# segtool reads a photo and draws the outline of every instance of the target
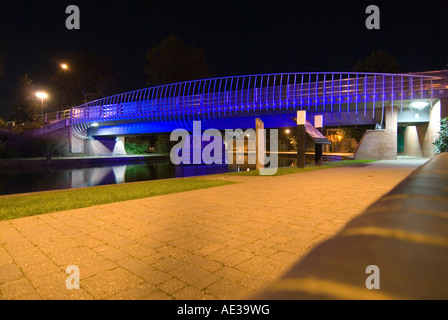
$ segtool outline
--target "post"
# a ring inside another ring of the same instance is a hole
[[[60,65],[59,70],[59,110],[63,109],[62,108],[61,99],[61,82],[62,72],[62,68]]]
[[[297,167],[300,168],[305,168],[306,166],[306,126],[305,128],[306,120],[306,111],[302,110],[298,111],[297,112],[297,131],[296,135],[297,139]]]
[[[265,161],[265,143],[264,138],[265,140],[264,131],[264,124],[262,120],[258,118],[256,118],[256,128],[255,132],[256,136],[256,170],[261,170],[259,169],[264,168]],[[248,152],[250,151],[249,149]]]
[[[315,165],[318,166],[322,166],[323,154],[322,150],[323,146],[322,144],[315,144]],[[321,133],[323,133],[323,116],[321,115],[315,115],[314,119],[315,128]]]

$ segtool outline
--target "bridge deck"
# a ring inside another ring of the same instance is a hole
[[[448,83],[444,77],[409,74],[334,73],[333,73],[290,73],[286,74],[275,74],[231,77],[198,80],[160,86],[130,92],[94,101],[72,109],[71,115],[72,125],[83,131],[95,122],[101,125],[114,125],[118,123],[143,122],[188,121],[241,116],[268,112],[291,113],[295,110],[306,109],[315,112],[352,112],[366,116],[370,109],[374,117],[375,109],[384,110],[385,105],[394,105],[399,108],[407,107],[410,100],[432,100],[447,95]]]

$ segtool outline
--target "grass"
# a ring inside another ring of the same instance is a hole
[[[85,188],[62,190],[37,193],[12,195],[0,197],[0,221],[14,219],[22,217],[67,210],[87,207],[116,202],[150,197],[168,194],[232,184],[236,182],[221,180],[212,180],[193,178],[181,178],[175,179],[157,180],[123,184],[91,187]]]
[[[332,168],[342,167],[356,165],[370,163],[377,160],[343,160],[341,161],[332,162],[328,163],[325,163],[321,166],[308,165],[304,168],[290,167],[283,167],[279,168],[274,176],[278,176],[296,173],[312,171],[325,169]],[[228,173],[229,175],[250,176],[259,176],[259,170],[250,170],[252,171],[247,171]]]

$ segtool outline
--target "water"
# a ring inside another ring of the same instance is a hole
[[[0,169],[0,195],[14,194],[62,189],[79,188],[100,185],[117,184],[129,182],[144,181],[180,177],[187,177],[223,173],[254,170],[256,165],[241,164],[203,165],[173,165],[169,159],[163,160],[155,160],[150,158],[146,160],[134,161],[112,165],[112,164],[83,167],[50,166],[7,169]],[[296,156],[293,154],[280,154],[278,160],[278,167],[295,166]],[[329,159],[324,157],[324,161],[328,161],[341,160],[341,158]],[[308,164],[313,162],[313,157],[311,154],[307,160]],[[246,154],[244,163],[248,163]]]

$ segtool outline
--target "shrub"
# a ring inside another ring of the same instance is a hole
[[[435,146],[434,150],[436,154],[439,154],[443,152],[448,152],[448,118],[447,120],[446,118],[441,120],[441,129],[439,133],[439,137],[433,142],[434,148]]]
[[[140,143],[134,142],[126,142],[125,145],[126,154],[131,155],[135,155],[146,154],[149,148],[149,142],[144,142]]]
[[[157,138],[156,147],[157,145],[157,152],[162,154],[166,154],[170,153],[170,141],[167,136],[163,135],[159,135]]]

